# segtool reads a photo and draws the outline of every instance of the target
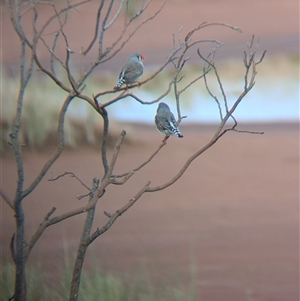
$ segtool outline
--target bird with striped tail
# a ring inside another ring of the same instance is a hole
[[[157,113],[155,117],[155,123],[158,131],[164,135],[166,135],[162,142],[165,143],[169,136],[174,135],[175,135],[180,138],[183,138],[183,136],[179,130],[177,123],[174,116],[169,107],[166,103],[162,102],[158,104]]]
[[[129,56],[119,75],[119,77],[116,85],[113,89],[118,90],[125,84],[128,89],[128,85],[133,84],[138,81],[141,77],[144,71],[144,68],[143,61],[146,57],[138,53],[136,53]]]

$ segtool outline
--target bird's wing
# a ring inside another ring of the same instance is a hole
[[[173,127],[172,123],[168,120],[169,119],[163,116],[160,116],[160,121],[163,127],[168,130],[172,132],[174,127]]]
[[[177,123],[175,118],[172,112],[170,112],[171,116],[171,120],[170,120],[173,125],[173,127],[177,128]]]
[[[142,75],[143,71],[143,65],[141,63],[137,62],[132,62],[125,68],[124,69],[122,73],[123,73],[123,77],[130,79],[134,80],[132,79],[138,78]]]

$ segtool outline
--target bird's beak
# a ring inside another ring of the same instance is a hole
[[[142,55],[141,54],[141,59],[144,60],[146,59],[146,57]]]

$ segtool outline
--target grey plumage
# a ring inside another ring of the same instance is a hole
[[[115,89],[120,89],[123,84],[127,84],[126,85],[135,83],[139,80],[143,73],[144,69],[143,61],[145,58],[143,55],[136,53],[128,57],[128,58],[119,75],[119,76]]]
[[[180,132],[177,125],[175,118],[169,107],[166,103],[162,102],[158,104],[157,113],[155,117],[155,123],[158,130],[161,133],[168,136],[175,135],[180,138],[184,137],[183,136]]]

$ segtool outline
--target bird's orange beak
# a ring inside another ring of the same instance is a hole
[[[144,60],[147,58],[143,55],[141,55],[141,59]]]

